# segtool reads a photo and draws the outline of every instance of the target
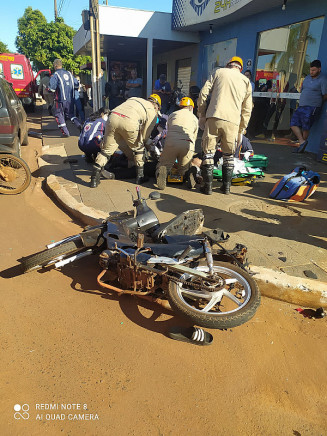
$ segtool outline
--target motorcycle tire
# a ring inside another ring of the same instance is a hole
[[[54,247],[42,251],[28,257],[22,260],[22,271],[25,273],[45,267],[48,263],[54,260],[59,257],[68,254],[72,254],[81,251],[85,248],[81,239],[82,238],[66,242]]]
[[[0,194],[13,195],[21,193],[27,189],[31,182],[31,173],[29,168],[25,161],[19,157],[13,155],[7,154],[0,154],[0,168],[5,175],[9,176],[9,180],[4,180],[0,175]]]
[[[169,282],[167,298],[173,310],[184,315],[196,325],[209,328],[218,329],[224,329],[236,327],[248,321],[253,317],[259,306],[261,298],[259,290],[256,283],[250,275],[240,268],[227,262],[222,262],[214,261],[214,270],[218,277],[217,282],[217,289],[212,292],[201,289],[201,284],[208,287],[209,283],[203,283],[202,279],[187,273],[179,275],[176,279]],[[195,268],[201,271],[207,272],[208,268],[205,262],[201,261]],[[223,279],[219,284],[219,278]]]

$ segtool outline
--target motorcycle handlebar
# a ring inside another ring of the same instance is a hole
[[[140,186],[136,186],[137,197],[139,201],[140,200],[142,199],[141,195]]]

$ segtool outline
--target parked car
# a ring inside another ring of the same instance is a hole
[[[27,116],[22,103],[15,93],[11,84],[3,78],[0,78],[0,153],[10,153],[20,157],[21,155],[21,145],[28,145],[28,139]]]
[[[8,82],[12,83],[14,91],[21,100],[24,106],[34,111],[35,109],[37,86],[37,82],[44,72],[52,72],[49,70],[40,70],[35,77],[29,60],[26,56],[16,53],[0,53],[0,76],[4,77]]]

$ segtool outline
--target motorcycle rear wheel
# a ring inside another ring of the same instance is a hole
[[[260,305],[260,293],[257,285],[250,275],[240,268],[229,263],[214,261],[214,269],[217,279],[216,283],[203,282],[199,277],[186,273],[169,282],[168,293],[168,299],[172,308],[185,316],[195,324],[199,326],[217,329],[224,329],[236,327],[246,322],[252,318]],[[208,267],[205,262],[201,262],[193,269],[208,273]],[[204,289],[204,287],[212,286],[210,291]]]
[[[72,240],[46,250],[41,251],[22,260],[22,269],[24,273],[25,273],[42,268],[48,265],[50,262],[60,258],[60,257],[68,254],[72,254],[81,251],[85,248],[80,237],[79,239]]]
[[[0,175],[0,194],[13,195],[18,194],[22,192],[27,189],[30,184],[31,180],[31,173],[29,168],[25,161],[19,157],[9,154],[0,154],[0,169],[5,179]]]

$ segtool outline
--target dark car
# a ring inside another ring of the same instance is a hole
[[[27,115],[21,102],[14,91],[11,84],[4,79],[0,77],[0,153],[8,153],[13,154],[19,157],[21,156],[21,145],[27,145],[28,143]]]

